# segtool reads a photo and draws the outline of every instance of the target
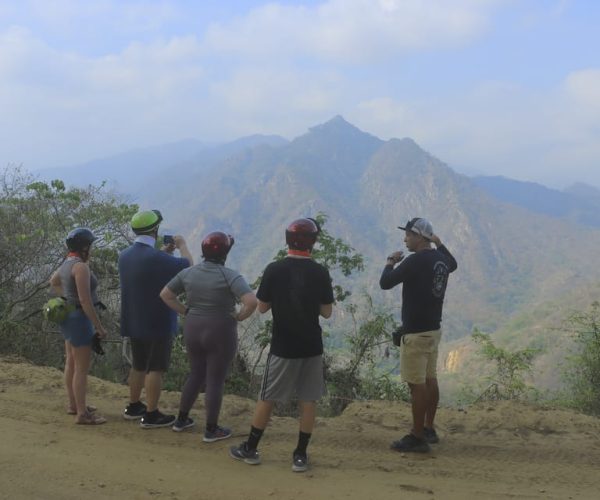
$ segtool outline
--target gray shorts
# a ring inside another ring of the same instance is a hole
[[[306,358],[282,358],[269,353],[258,400],[269,401],[288,401],[295,398],[301,401],[318,401],[326,392],[323,370],[323,360],[322,355]]]

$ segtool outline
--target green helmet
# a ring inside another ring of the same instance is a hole
[[[156,229],[159,226],[163,219],[159,210],[149,210],[145,211],[140,211],[133,216],[131,220],[131,227],[135,234],[145,234],[150,233]]]

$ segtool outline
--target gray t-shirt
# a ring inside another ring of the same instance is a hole
[[[185,292],[190,314],[198,316],[218,316],[235,314],[235,304],[241,296],[252,291],[246,281],[238,272],[213,262],[205,261],[179,272],[166,286],[173,292],[178,295]]]

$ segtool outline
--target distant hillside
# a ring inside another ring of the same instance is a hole
[[[99,184],[104,181],[108,182],[110,186],[120,191],[134,196],[139,193],[140,185],[146,179],[173,165],[189,160],[210,146],[199,141],[189,139],[169,144],[135,150],[73,166],[49,168],[35,172],[43,179],[50,180],[56,178],[64,179],[70,184],[78,185]]]
[[[338,116],[289,142],[277,137],[256,136],[217,147],[203,147],[190,157],[143,175],[148,179],[136,198],[142,206],[160,208],[166,217],[164,227],[185,235],[195,255],[199,255],[201,237],[210,230],[221,229],[235,234],[236,244],[227,263],[253,281],[284,243],[284,229],[291,219],[323,212],[329,216],[327,226],[331,233],[342,238],[365,256],[366,271],[350,279],[333,276],[358,294],[365,288],[379,305],[393,308],[399,317],[400,289],[384,292],[378,289],[378,280],[386,254],[403,246],[403,233],[396,227],[415,216],[426,216],[457,259],[459,267],[450,279],[444,321],[444,339],[451,340],[469,336],[474,325],[519,346],[538,343],[545,337],[556,346],[545,362],[555,364],[561,346],[544,330],[549,323],[540,323],[549,307],[558,319],[561,304],[586,307],[589,294],[600,284],[600,268],[590,264],[596,262],[600,239],[598,213],[592,210],[597,193],[581,186],[560,193],[538,185],[502,179],[471,178],[458,174],[408,138],[384,141],[360,130]],[[338,308],[336,325],[345,325],[343,308]],[[337,340],[344,338],[344,326],[333,332]],[[582,230],[586,238],[574,238]]]
[[[600,190],[582,183],[576,184],[564,191],[551,189],[536,183],[518,181],[498,176],[480,176],[471,178],[474,183],[498,200],[520,206],[531,211],[576,222],[580,224],[600,228]]]
[[[172,177],[183,171],[187,172],[210,166],[219,161],[246,148],[251,148],[261,144],[267,144],[275,147],[286,144],[287,140],[278,136],[253,135],[223,144],[210,144],[191,139],[168,144],[135,150],[73,166],[42,169],[36,173],[43,179],[49,180],[59,178],[67,180],[70,184],[77,185],[99,184],[105,181],[113,188],[137,199],[147,190],[158,190],[170,184]]]

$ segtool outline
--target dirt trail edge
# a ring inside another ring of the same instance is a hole
[[[309,450],[311,470],[300,475],[291,472],[291,454],[297,440],[297,424],[292,418],[274,418],[261,443],[262,464],[254,467],[232,460],[227,453],[229,446],[245,439],[255,402],[227,395],[223,404],[221,423],[234,429],[234,438],[210,444],[202,443],[200,429],[203,425],[203,406],[200,398],[191,414],[199,424],[192,432],[175,433],[168,429],[143,430],[135,423],[120,418],[128,393],[125,386],[90,378],[90,400],[109,421],[101,426],[77,426],[66,413],[62,374],[58,370],[0,359],[0,428],[3,434],[0,449],[0,499],[79,499],[83,498],[247,500],[270,499],[482,499],[531,498],[556,499],[597,499],[600,489],[600,420],[568,411],[548,409],[509,402],[479,405],[463,411],[441,408],[438,414],[440,442],[429,455],[400,454],[389,450],[389,442],[402,436],[410,426],[410,406],[384,402],[353,403],[339,418],[319,418]],[[175,413],[180,394],[165,393],[162,408]]]

